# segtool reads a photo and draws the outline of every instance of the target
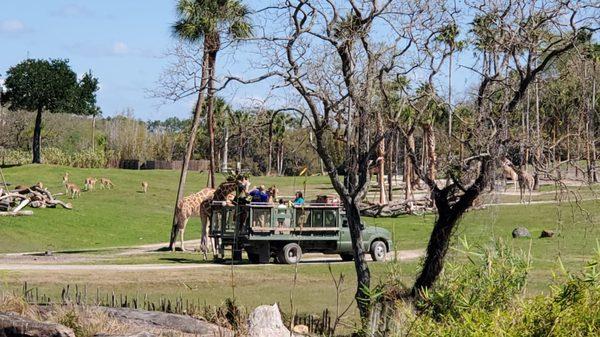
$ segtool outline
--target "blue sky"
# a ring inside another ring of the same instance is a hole
[[[105,116],[113,115],[129,107],[134,109],[135,116],[144,120],[153,119],[164,119],[172,116],[185,117],[189,115],[193,102],[192,98],[176,103],[162,104],[160,100],[148,97],[147,89],[156,88],[160,73],[167,67],[168,61],[164,56],[166,51],[176,43],[169,31],[170,24],[175,20],[174,1],[166,0],[126,1],[122,0],[82,1],[41,0],[31,1],[18,1],[0,0],[0,75],[5,76],[7,69],[26,58],[68,58],[74,71],[80,74],[90,70],[100,79],[101,88],[98,94],[98,102]]]
[[[129,108],[133,109],[135,116],[143,120],[164,119],[172,116],[189,117],[196,98],[191,97],[175,103],[151,98],[147,90],[157,89],[159,76],[168,66],[170,60],[164,54],[177,43],[170,33],[170,26],[176,19],[175,0],[97,0],[91,1],[43,0],[15,1],[0,0],[0,75],[4,76],[9,67],[27,58],[67,58],[78,75],[90,70],[101,80],[98,101],[104,116],[112,116]],[[238,48],[229,48],[219,54],[217,74],[222,76],[230,73],[247,79],[262,72],[252,66],[261,60],[256,50],[242,46]],[[257,100],[270,95],[268,83],[248,85],[232,85],[218,94],[235,107],[256,105]],[[469,73],[463,70],[455,73],[453,80],[456,93],[463,93],[469,86]],[[444,87],[447,80],[443,74],[440,81]],[[269,18],[256,24],[268,24]],[[257,2],[245,2],[256,7]],[[269,101],[276,104],[276,96]]]

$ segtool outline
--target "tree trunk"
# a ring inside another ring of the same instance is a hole
[[[268,137],[268,157],[267,172],[267,176],[271,175],[272,168],[273,154],[273,120],[272,118],[269,124]]]
[[[178,233],[176,219],[177,205],[179,200],[183,198],[185,184],[187,176],[188,166],[192,156],[198,129],[200,122],[200,118],[204,104],[205,98],[204,90],[208,81],[208,54],[205,47],[205,51],[203,55],[202,67],[201,84],[196,105],[194,111],[193,120],[187,145],[185,155],[183,159],[179,183],[177,196],[175,204],[173,219],[172,223],[173,223],[170,240],[169,249],[172,249],[175,240]]]
[[[214,83],[216,71],[216,60],[217,54],[220,48],[220,40],[217,32],[206,37],[209,45],[208,66],[209,70],[208,74],[207,105],[207,124],[209,136],[209,187],[215,188],[215,144],[214,121],[214,100],[215,92]]]
[[[409,199],[412,198],[413,190],[412,192],[414,178],[413,177],[414,173],[413,172],[413,166],[407,154],[411,152],[414,153],[416,148],[414,136],[414,132],[412,130],[408,132],[407,137],[405,149],[405,166],[404,170],[405,178],[405,201],[409,210],[412,210],[412,202],[408,202]]]
[[[377,158],[378,177],[379,199],[379,204],[383,205],[387,204],[386,192],[385,187],[385,142],[381,141],[378,145]],[[377,123],[377,135],[383,134],[383,119],[379,110],[376,115]]]
[[[348,222],[354,255],[354,264],[357,277],[357,287],[355,297],[361,318],[365,318],[369,316],[370,298],[366,291],[370,288],[370,272],[365,257],[365,251],[364,251],[361,227],[360,213],[355,201],[348,197],[342,198],[346,210],[346,214]]]
[[[448,77],[448,106],[449,104],[448,111],[449,114],[448,119],[448,147],[451,148],[452,138],[452,124],[453,120],[452,103],[452,72],[453,54],[451,51],[449,56]]]
[[[96,114],[93,114],[92,117],[92,130],[91,139],[92,151],[95,151],[95,130],[96,118]]]
[[[224,128],[224,134],[222,160],[222,165],[221,170],[222,172],[226,172],[228,168],[228,145],[229,133],[229,129],[227,125],[225,125]]]
[[[393,199],[393,185],[392,181],[393,177],[393,162],[392,160],[394,152],[394,137],[392,137],[389,142],[388,145],[387,161],[388,165],[388,200],[391,202]]]
[[[430,180],[435,180],[436,176],[436,161],[437,161],[435,136],[433,128],[431,124],[426,124],[423,126],[424,134],[424,140],[426,149],[427,157],[427,174]]]
[[[412,289],[413,296],[418,296],[423,290],[431,288],[443,270],[444,262],[449,246],[452,234],[462,215],[469,209],[488,183],[492,169],[491,161],[488,157],[482,160],[480,173],[476,180],[454,204],[450,205],[448,198],[450,191],[447,187],[441,190],[436,188],[432,189],[432,199],[434,199],[438,212],[438,216],[431,233],[422,270],[419,274]]]
[[[33,140],[32,146],[33,154],[33,158],[32,162],[39,164],[41,163],[41,136],[42,120],[42,116],[43,110],[40,106],[37,111],[35,122]]]

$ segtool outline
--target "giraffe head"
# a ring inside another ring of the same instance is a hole
[[[268,188],[266,192],[269,197],[269,199],[275,201],[277,197],[278,191],[277,187],[274,185],[269,188]]]
[[[226,181],[219,185],[215,193],[214,200],[217,201],[224,201],[229,194],[233,193],[236,195],[245,194],[248,190],[251,183],[245,175],[237,174],[228,177]]]

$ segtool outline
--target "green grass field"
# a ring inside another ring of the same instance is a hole
[[[111,178],[117,187],[113,190],[100,190],[82,193],[81,198],[73,200],[74,210],[54,209],[38,209],[31,217],[0,218],[0,252],[82,250],[163,242],[168,240],[178,176],[176,171],[136,171],[105,169],[98,170],[29,165],[4,169],[5,178],[12,183],[29,185],[41,180],[54,192],[61,191],[61,178],[65,171],[69,171],[73,180],[81,184],[87,176],[106,177]],[[499,238],[516,249],[531,253],[532,263],[528,291],[534,293],[547,290],[560,258],[568,270],[578,271],[585,260],[593,254],[600,236],[600,204],[596,199],[577,203],[505,206],[499,205],[468,212],[457,230],[449,261],[455,263],[466,263],[459,251],[458,238],[464,237],[472,246],[484,246]],[[118,271],[86,272],[68,271],[53,273],[38,271],[0,272],[0,282],[8,287],[19,287],[21,282],[27,281],[49,293],[58,294],[63,285],[69,283],[87,284],[89,288],[133,294],[148,294],[153,297],[178,295],[216,305],[232,294],[231,268],[203,268],[190,270],[140,272]],[[302,312],[319,312],[325,307],[334,308],[336,301],[328,265],[306,263],[298,267],[298,284],[292,289],[294,266],[271,265],[265,266],[241,266],[233,268],[236,296],[242,305],[253,306],[263,303],[281,302],[284,309],[289,306],[291,293],[295,306]],[[395,248],[401,250],[424,249],[435,218],[431,215],[390,218],[364,218],[367,223],[388,228],[393,232]],[[107,264],[184,264],[204,262],[194,253],[175,253],[158,252],[131,256],[112,256],[101,262]],[[252,184],[277,185],[284,195],[291,195],[294,190],[303,188],[304,178],[252,177]],[[344,302],[351,301],[354,284],[353,263],[331,263],[334,275],[345,274],[347,287],[342,296]],[[308,177],[306,186],[308,198],[317,194],[331,192],[327,177]],[[399,263],[403,277],[409,285],[417,271],[418,259]],[[190,172],[187,192],[191,193],[206,185],[206,175]],[[385,280],[386,270],[393,262],[370,265],[375,280]],[[511,239],[511,231],[518,226],[528,227],[532,234],[532,239]],[[199,221],[195,219],[187,233],[186,239],[199,239]],[[557,236],[550,239],[540,239],[539,234],[544,228],[557,231]],[[150,183],[149,193],[145,194],[139,192],[142,179]]]

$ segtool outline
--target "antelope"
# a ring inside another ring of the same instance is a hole
[[[97,179],[90,177],[89,177],[85,179],[84,188],[89,191],[93,190],[97,181]]]
[[[110,179],[106,178],[100,178],[99,181],[101,185],[102,188],[105,188],[110,189],[115,186],[114,185]]]
[[[73,199],[77,196],[78,197],[80,196],[81,192],[80,188],[75,184],[73,183],[66,183],[65,186],[66,190],[66,194],[71,196],[71,199]]]
[[[144,181],[143,180],[141,184],[142,186],[143,193],[147,193],[148,187],[148,182]]]

